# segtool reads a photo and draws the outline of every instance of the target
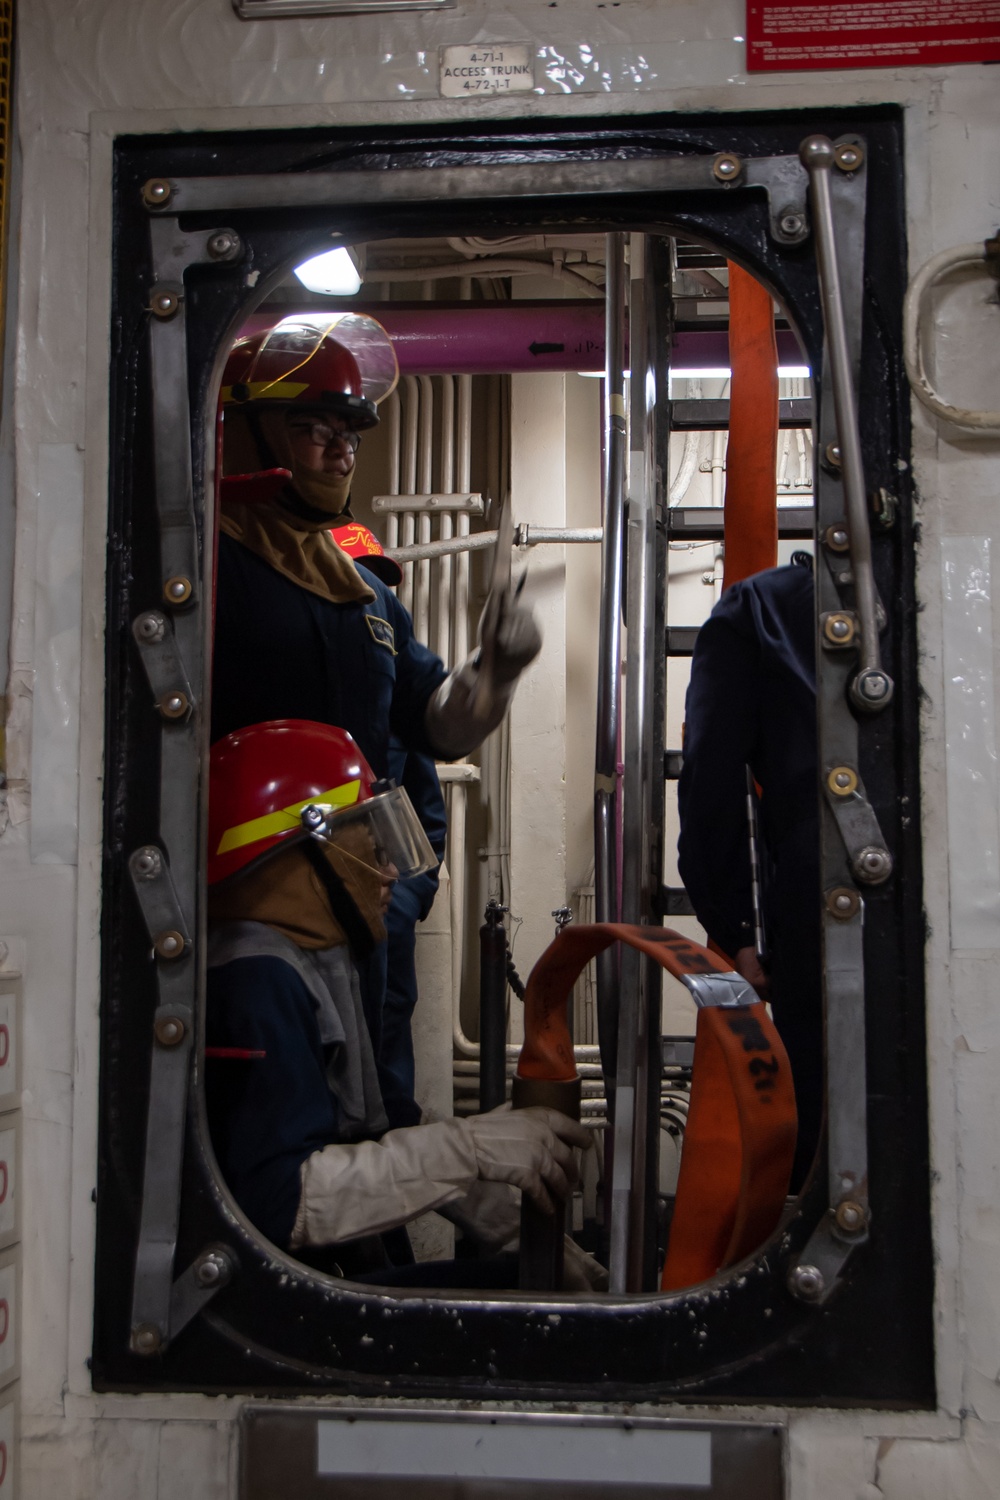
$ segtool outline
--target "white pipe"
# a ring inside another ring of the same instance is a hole
[[[713,507],[721,508],[724,504],[724,491],[725,459],[728,434],[724,431],[714,431],[713,438],[711,465],[711,503]]]
[[[400,401],[398,391],[393,391],[388,403],[389,493],[397,496],[400,492],[401,436],[401,420]]]
[[[401,383],[405,395],[403,429],[403,445],[401,471],[402,494],[408,497],[416,492],[418,433],[418,386],[415,376],[405,376]],[[398,595],[405,608],[412,611],[414,581],[412,565],[403,565],[403,578],[398,589]],[[402,512],[401,537],[403,545],[411,544],[414,540],[414,524],[412,512]]]
[[[437,765],[438,780],[443,784],[460,781],[466,783],[473,783],[480,782],[482,775],[481,768],[473,763],[465,762],[452,762]]]
[[[431,540],[431,513],[422,510],[418,516],[417,532],[419,545],[425,551],[416,564],[416,572],[413,615],[414,619],[414,631],[418,641],[427,642],[430,632],[431,581],[431,561],[426,549]]]
[[[443,493],[451,493],[453,489],[455,461],[455,396],[454,377],[445,374],[441,378],[441,441],[440,446],[441,488]]]
[[[392,495],[398,495],[400,490],[401,444],[401,410],[398,390],[393,392],[390,398],[388,408],[389,471],[388,479],[389,491]],[[390,511],[387,518],[385,547],[390,551],[397,546],[399,538],[398,514]]]
[[[414,570],[412,562],[403,566],[404,577],[397,591],[399,597],[405,608],[412,613],[414,585]],[[411,510],[402,512],[401,519],[402,527],[401,534],[404,547],[413,545],[415,537],[415,513]]]
[[[920,323],[924,296],[939,279],[952,270],[1000,261],[1000,240],[961,245],[942,252],[928,260],[913,277],[905,295],[903,313],[904,359],[908,378],[915,395],[928,410],[958,426],[987,434],[1000,434],[1000,411],[978,410],[957,407],[944,401],[929,382],[923,367]]]
[[[418,377],[419,397],[419,437],[418,452],[419,456],[418,475],[419,493],[431,493],[433,489],[434,421],[434,394],[431,376],[423,375]]]
[[[403,430],[402,494],[409,495],[416,494],[418,430],[418,388],[416,376],[404,376],[401,383],[406,395]]]
[[[452,960],[453,1042],[456,1051],[466,1057],[479,1057],[479,1044],[471,1041],[464,1032],[461,1015],[462,976],[464,953],[466,882],[466,785],[461,782],[454,782],[447,788],[448,804],[448,835],[452,928]]]
[[[392,555],[401,563],[432,557],[446,557],[485,549],[494,546],[497,533],[492,530],[470,535],[466,532],[425,543],[421,542],[405,549],[397,548]],[[516,528],[515,544],[518,548],[552,544],[554,545],[600,543],[603,537],[603,528],[545,528],[522,523]]]
[[[702,433],[695,431],[689,431],[684,434],[684,441],[681,459],[677,474],[669,487],[668,504],[672,507],[680,504],[686,495],[699,463]]]
[[[787,430],[781,434],[781,446],[778,460],[777,489],[788,488],[788,473],[790,458],[790,447],[791,435]]]
[[[420,407],[418,453],[418,482],[420,493],[430,493],[433,487],[434,430],[434,392],[430,376],[419,376],[418,381]],[[415,636],[424,643],[429,639],[431,600],[431,566],[428,554],[424,554],[417,563],[414,581],[413,613]],[[429,511],[420,510],[417,524],[417,540],[423,546],[431,541],[431,516]]]
[[[795,433],[798,457],[798,476],[796,482],[796,490],[811,490],[812,486],[811,469],[811,435],[807,435],[802,429],[797,429]]]
[[[453,558],[441,545],[453,539],[454,525],[453,512],[443,512],[440,517],[438,547],[438,583],[436,651],[447,667],[455,666],[451,653],[451,625],[453,566]]]
[[[449,493],[453,490],[455,461],[455,390],[453,376],[446,375],[441,378],[441,436],[440,451],[442,492]],[[452,601],[453,563],[451,557],[446,554],[440,556],[437,578],[438,584],[436,650],[447,667],[456,665],[451,655],[452,622],[451,617]],[[454,535],[454,520],[452,512],[446,511],[441,514],[439,526],[439,540],[449,541]]]

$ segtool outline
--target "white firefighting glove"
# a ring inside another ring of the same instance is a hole
[[[438,1209],[441,1215],[489,1252],[498,1252],[517,1247],[520,1230],[520,1197],[516,1190],[505,1182],[487,1181],[481,1179],[474,1183],[467,1193]]]
[[[589,1291],[606,1292],[609,1287],[609,1272],[589,1253],[582,1249],[571,1236],[566,1235],[564,1239],[563,1272],[563,1290],[585,1292]]]
[[[520,1205],[516,1194],[507,1184],[480,1181],[464,1196],[440,1208],[440,1213],[491,1252],[518,1251],[520,1236]],[[608,1271],[591,1255],[583,1249],[567,1234],[564,1238],[563,1268],[563,1289],[576,1292],[607,1291],[609,1284]]]
[[[526,1191],[543,1210],[552,1211],[552,1193],[565,1197],[577,1175],[574,1148],[587,1149],[591,1139],[585,1129],[553,1109],[539,1107],[514,1112],[507,1104],[488,1114],[391,1131],[378,1141],[329,1146],[309,1157],[301,1168],[302,1192],[289,1248],[329,1244],[387,1230],[463,1196],[478,1179],[510,1183]]]
[[[478,649],[441,684],[431,698],[425,711],[425,727],[428,739],[442,759],[454,759],[477,747],[500,724],[512,699],[519,676],[541,651],[542,636],[532,611],[519,601],[519,586],[491,591],[481,620]]]

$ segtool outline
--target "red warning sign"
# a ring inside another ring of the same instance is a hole
[[[1000,61],[1000,0],[831,0],[827,3],[804,3],[800,0],[747,0],[747,70],[752,71],[837,69],[876,67],[922,66],[958,63]]]

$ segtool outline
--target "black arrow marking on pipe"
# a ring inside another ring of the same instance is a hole
[[[564,343],[546,343],[534,341],[529,346],[529,352],[536,356],[543,354],[559,353],[564,351],[565,347]]]

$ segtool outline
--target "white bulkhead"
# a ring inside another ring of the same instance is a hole
[[[0,1148],[9,1152],[17,1207],[0,1220],[0,1291],[18,1346],[0,1366],[0,1432],[20,1494],[39,1500],[230,1500],[237,1495],[237,1396],[95,1394],[90,1387],[98,1101],[105,565],[113,141],[121,134],[379,125],[385,131],[422,124],[641,116],[651,112],[803,109],[891,103],[904,107],[910,271],[943,249],[995,235],[1000,219],[997,71],[988,65],[752,75],[744,71],[745,8],[736,0],[650,5],[645,0],[467,3],[443,10],[242,22],[227,0],[32,0],[17,7],[3,428],[0,437],[0,646],[6,665],[6,795],[0,811],[0,1007],[20,1075],[0,1098]],[[928,1063],[935,1219],[937,1412],[788,1411],[791,1500],[992,1500],[1000,1491],[1000,812],[994,703],[1000,627],[1000,437],[962,433],[914,403],[912,460],[918,493],[922,803],[927,944]],[[550,938],[549,912],[586,880],[578,799],[589,808],[588,761],[563,728],[585,675],[574,653],[589,565],[575,556],[566,563],[581,592],[564,606],[547,572],[538,589],[547,642],[535,686],[518,694],[512,732],[527,769],[512,785],[511,864],[525,918],[516,950],[528,962]],[[1000,308],[989,277],[959,277],[934,303],[933,380],[956,405],[997,407],[1000,378]],[[512,417],[517,461],[546,506],[525,519],[546,526],[589,524],[572,512],[572,468],[554,458],[538,423],[566,421],[565,376],[542,375],[537,389],[515,386]],[[501,96],[441,97],[439,47],[525,43],[534,59],[534,89]],[[564,567],[557,548],[544,568]]]

